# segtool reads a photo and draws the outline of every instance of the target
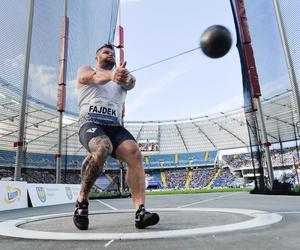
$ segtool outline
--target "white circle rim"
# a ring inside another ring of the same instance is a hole
[[[214,226],[193,228],[189,229],[169,230],[145,232],[144,230],[136,233],[74,233],[52,232],[29,230],[20,227],[18,226],[32,222],[63,217],[68,217],[73,215],[73,213],[66,213],[28,217],[19,219],[0,222],[0,235],[4,236],[29,239],[56,240],[130,240],[153,239],[164,238],[185,237],[195,235],[203,235],[230,232],[240,230],[252,229],[277,223],[282,220],[282,216],[276,213],[270,213],[265,211],[242,209],[220,208],[163,208],[161,209],[151,209],[152,211],[161,212],[181,212],[185,211],[204,212],[216,212],[240,214],[252,217],[252,219],[246,221],[230,224]],[[100,211],[93,211],[89,214],[103,214],[126,213],[132,213],[134,210],[118,210],[110,211],[104,210]]]

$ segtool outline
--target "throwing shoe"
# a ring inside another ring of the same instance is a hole
[[[141,205],[140,205],[138,210],[136,211],[135,220],[135,224],[136,228],[141,229],[143,229],[149,226],[151,226],[157,224],[159,221],[159,217],[157,213],[153,213],[146,211],[146,210],[143,204]]]
[[[73,218],[73,221],[76,227],[81,230],[87,230],[88,228],[89,223],[88,214],[88,207],[89,203],[86,201],[80,202],[76,201],[75,210]]]

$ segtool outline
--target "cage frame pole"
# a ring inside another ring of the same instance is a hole
[[[288,69],[288,73],[291,84],[292,91],[294,100],[295,100],[295,104],[296,112],[298,120],[300,119],[300,105],[299,90],[296,76],[293,63],[292,61],[286,33],[285,28],[283,22],[280,6],[279,1],[277,0],[273,0],[274,10],[275,10],[276,18],[282,43],[282,45],[284,50],[285,58]]]
[[[25,140],[24,142],[25,127],[25,123],[27,103],[28,82],[29,72],[29,65],[31,48],[32,32],[33,23],[34,7],[34,0],[29,0],[28,9],[27,29],[25,41],[24,64],[23,84],[22,87],[22,95],[20,111],[19,116],[20,117],[19,122],[19,126],[18,141],[14,143],[14,147],[17,147],[16,153],[16,157],[14,177],[15,182],[21,180],[21,171],[24,155],[24,148]]]
[[[63,119],[63,115],[65,107],[66,80],[67,62],[68,35],[68,23],[69,25],[67,14],[68,0],[64,0],[64,15],[62,18],[61,31],[61,35],[60,39],[61,43],[60,51],[59,66],[59,75],[58,92],[57,111],[59,112],[58,131],[58,143],[57,152],[55,156],[56,158],[56,183],[59,184],[61,183],[61,163],[62,141]]]

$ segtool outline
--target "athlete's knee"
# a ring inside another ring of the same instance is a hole
[[[131,148],[128,153],[135,162],[141,162],[142,160],[142,155],[140,150],[136,147],[137,148]]]
[[[137,159],[139,161],[143,160],[142,159],[142,155],[140,150],[138,149],[134,154],[135,159]]]

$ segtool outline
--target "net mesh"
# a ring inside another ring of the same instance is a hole
[[[288,121],[296,122],[294,118],[297,117],[291,84],[291,80],[289,76],[287,64],[285,58],[283,46],[287,45],[282,43],[275,11],[274,6],[272,1],[251,1],[247,0],[245,2],[248,21],[254,53],[261,89],[263,105],[263,109],[265,114],[266,122],[270,126],[267,126],[267,131],[275,128]],[[297,32],[295,28],[300,22],[297,12],[296,1],[291,0],[289,1],[279,1],[282,11],[282,15],[284,22],[284,28],[286,31],[288,44],[295,70],[296,77],[299,78],[299,56],[300,50],[296,43]],[[294,132],[284,136],[280,134],[280,126],[276,138],[272,138],[277,141],[295,141]],[[270,105],[274,106],[274,109],[268,108]],[[279,119],[285,117],[287,119]]]
[[[6,87],[11,89],[15,89],[18,94],[20,94],[20,86],[23,78],[24,64],[24,56],[25,36],[27,13],[27,2],[25,1],[20,2],[16,0],[11,1],[7,0],[1,2],[2,8],[0,19],[0,37],[1,35],[0,44],[0,58],[1,56],[0,65],[1,70],[0,75],[1,87]],[[6,99],[7,103],[10,101]],[[3,93],[3,89],[1,92]]]
[[[299,83],[298,85],[300,74],[300,50],[297,41],[300,35],[298,27],[300,20],[299,16],[300,12],[300,8],[298,2],[294,0],[287,1],[279,1],[279,7],[283,24],[284,30],[287,40],[288,41],[283,41],[285,47],[287,47],[289,52],[295,79],[296,81],[297,88],[299,88]],[[297,111],[297,101],[296,97],[292,94],[292,102],[295,112],[294,116],[295,120],[299,121],[299,115]],[[290,81],[293,81],[293,77],[290,76]]]
[[[273,145],[279,142],[286,143],[291,146],[297,145],[298,136],[295,130],[295,125],[298,121],[290,79],[283,49],[283,45],[288,46],[295,72],[296,80],[300,78],[300,49],[298,43],[300,18],[299,14],[300,8],[297,0],[279,1],[284,27],[287,37],[287,44],[282,44],[276,16],[272,1],[259,1],[245,0],[246,10],[262,95],[261,97],[268,138]],[[25,128],[24,167],[29,169],[47,169],[49,176],[55,171],[58,134],[58,113],[56,112],[61,20],[64,12],[64,3],[60,0],[45,1],[41,0],[35,0],[34,8],[33,27],[29,73],[28,104]],[[106,42],[113,43],[117,18],[118,0],[73,0],[68,2],[68,11],[69,23],[66,107],[66,114],[63,121],[62,144],[62,169],[71,171],[67,173],[79,174],[80,166],[86,151],[79,143],[76,116],[78,112],[75,81],[78,68],[83,65],[94,65],[95,51]],[[27,19],[28,1],[2,0],[0,15],[0,126],[0,158],[9,159],[4,165],[13,168],[14,164],[15,150],[12,143],[17,141],[21,92],[23,81],[25,40],[27,25]],[[211,119],[204,117],[198,120],[181,123],[174,122],[166,124],[160,122],[146,125],[135,123],[126,124],[135,134],[140,139],[157,139],[161,150],[168,152],[203,151],[216,150],[215,144],[221,147],[247,146],[248,142],[244,135],[244,117],[240,113],[232,116],[222,116]],[[261,132],[258,127],[256,117],[251,115],[247,122],[251,145],[260,145]],[[229,142],[227,133],[236,129],[237,138]],[[34,171],[26,174],[34,179]],[[65,170],[65,180],[69,178]],[[74,181],[78,181],[75,174]],[[259,148],[255,151],[264,150]],[[2,151],[6,152],[4,156]]]
[[[259,80],[261,91],[261,97],[263,117],[265,123],[267,136],[268,141],[272,143],[270,148],[273,161],[273,165],[279,165],[278,157],[285,147],[294,147],[298,150],[298,136],[296,132],[296,124],[299,118],[296,107],[296,95],[292,86],[292,77],[290,77],[289,70],[285,56],[284,45],[290,53],[292,64],[294,68],[296,79],[299,79],[299,57],[300,49],[297,40],[299,33],[296,28],[300,25],[299,12],[300,8],[296,1],[291,0],[283,1],[278,1],[287,41],[285,44],[282,40],[282,35],[279,28],[279,21],[273,1],[256,1],[244,0],[251,39]],[[267,175],[265,147],[261,147],[262,137],[262,132],[258,117],[254,114],[248,114],[247,119],[250,138],[250,142],[253,147],[254,156],[256,159],[256,165],[260,165],[264,168],[257,170],[257,174]],[[282,161],[280,165],[290,164]]]
[[[57,94],[60,51],[61,24],[64,13],[64,1],[58,0],[49,1],[35,0],[34,4],[30,53],[27,102],[24,139],[25,143],[23,148],[24,154],[22,161],[22,174],[25,179],[35,182],[39,179],[45,182],[51,182],[55,180],[56,155],[58,143],[58,129]],[[75,81],[78,68],[83,65],[95,66],[95,52],[102,45],[106,43],[113,43],[117,18],[118,0],[91,0],[87,1],[73,0],[68,2],[67,13],[69,24],[66,95],[65,115],[63,119],[62,140],[62,178],[69,182],[77,183],[81,164],[86,150],[81,147],[78,140],[78,130],[76,116],[78,112],[76,86]],[[19,129],[19,114],[23,82],[27,25],[29,1],[5,0],[1,2],[0,21],[0,110],[1,114],[0,137],[0,164],[11,168],[12,173],[15,162],[16,154],[13,143],[17,141]],[[42,169],[47,169],[43,173]]]

